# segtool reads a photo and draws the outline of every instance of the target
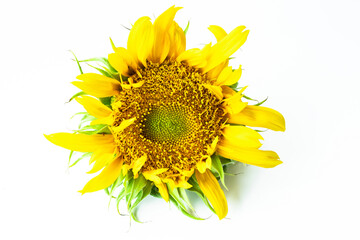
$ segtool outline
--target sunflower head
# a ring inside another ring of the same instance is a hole
[[[106,58],[97,59],[104,64],[103,69],[98,69],[101,74],[89,73],[81,74],[73,84],[82,90],[75,98],[87,111],[83,119],[92,121],[74,133],[58,133],[45,136],[53,143],[73,151],[82,152],[88,155],[93,166],[89,173],[102,172],[86,184],[81,193],[91,192],[104,189],[113,197],[117,188],[122,188],[118,196],[118,201],[125,197],[130,214],[139,202],[148,195],[159,196],[174,203],[187,215],[197,219],[187,198],[185,189],[197,192],[207,205],[221,219],[227,215],[227,203],[218,179],[224,184],[224,164],[235,161],[262,167],[273,167],[281,163],[277,154],[272,151],[259,150],[263,137],[250,127],[261,127],[279,131],[285,131],[285,121],[280,113],[272,109],[256,105],[251,105],[243,100],[243,92],[246,88],[233,88],[241,76],[241,66],[235,70],[229,64],[229,59],[245,42],[249,32],[244,26],[237,27],[228,34],[220,26],[209,26],[210,30],[216,37],[218,43],[205,45],[202,49],[195,48],[186,50],[185,32],[174,20],[175,15],[180,8],[172,6],[152,22],[149,17],[142,17],[137,20],[130,31],[126,48],[113,46],[113,52]]]

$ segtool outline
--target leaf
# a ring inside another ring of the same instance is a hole
[[[214,170],[218,173],[221,181],[226,190],[228,190],[228,189],[225,184],[224,172],[222,164],[220,159],[218,155],[214,154],[212,157],[212,166]]]
[[[81,74],[83,74],[82,67],[81,69],[80,63],[77,58],[75,54],[74,53],[74,52],[70,51],[72,50],[69,50],[73,55],[75,59],[75,61],[76,61]]]

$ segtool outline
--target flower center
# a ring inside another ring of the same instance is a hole
[[[187,135],[190,129],[189,122],[186,116],[186,113],[181,109],[171,106],[161,106],[152,110],[146,117],[143,121],[144,125],[143,131],[145,137],[153,141],[160,142],[164,141],[173,143],[179,140]]]
[[[147,67],[138,70],[131,78],[134,83],[145,81],[140,88],[123,89],[112,104],[114,121],[112,130],[119,153],[124,158],[124,163],[129,165],[138,158],[146,154],[147,159],[142,169],[143,171],[164,168],[169,169],[161,177],[175,177],[183,172],[194,169],[197,163],[203,160],[208,148],[216,137],[221,135],[220,129],[225,120],[221,101],[216,98],[203,84],[209,83],[205,74],[201,74],[198,70],[177,62],[166,61],[160,64],[148,62]],[[117,132],[116,128],[123,120],[135,118],[135,122],[122,131]]]

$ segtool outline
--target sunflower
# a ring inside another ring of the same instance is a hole
[[[171,201],[185,214],[197,219],[185,190],[195,191],[210,209],[222,220],[228,213],[227,201],[218,181],[224,182],[226,166],[235,161],[266,168],[270,168],[282,163],[275,152],[260,150],[262,137],[259,132],[248,127],[259,127],[279,131],[285,131],[285,122],[283,116],[276,110],[242,101],[249,98],[244,95],[245,86],[237,89],[236,85],[242,74],[241,65],[236,70],[229,66],[229,59],[245,42],[249,33],[244,26],[237,27],[228,34],[221,27],[213,25],[208,28],[217,39],[217,43],[205,45],[202,49],[195,48],[186,50],[186,32],[173,19],[180,8],[172,6],[153,21],[148,17],[141,17],[135,22],[130,31],[126,48],[118,47],[111,41],[114,52],[109,54],[108,58],[94,59],[105,63],[99,73],[83,73],[72,83],[82,91],[74,98],[87,110],[83,119],[91,119],[91,123],[72,133],[57,133],[44,136],[54,144],[91,157],[89,162],[93,165],[89,173],[101,172],[87,183],[80,192],[82,194],[105,189],[108,194],[118,202],[125,197],[129,212],[134,218],[134,209],[147,195],[160,196],[166,201]],[[119,189],[117,198],[115,189]]]

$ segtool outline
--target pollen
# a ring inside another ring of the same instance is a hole
[[[207,150],[216,137],[221,135],[221,127],[225,121],[225,113],[221,106],[221,102],[203,85],[209,82],[204,74],[193,68],[178,62],[165,61],[161,64],[148,62],[147,67],[140,69],[138,73],[130,77],[133,83],[144,81],[143,85],[138,88],[123,89],[112,104],[114,117],[113,132],[118,151],[124,160],[124,164],[131,165],[133,161],[146,154],[148,158],[142,169],[144,171],[165,168],[169,169],[163,175],[163,177],[177,176],[183,172],[190,171],[195,168],[197,162],[202,161],[207,154]],[[116,126],[120,125],[122,120],[136,118],[135,122],[122,131],[116,133]]]

